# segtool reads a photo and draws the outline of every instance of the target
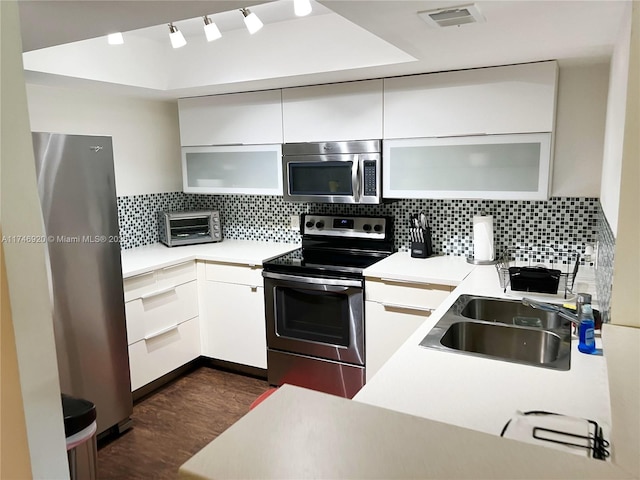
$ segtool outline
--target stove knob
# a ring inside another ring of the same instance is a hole
[[[380,224],[374,226],[374,231],[378,232],[382,231],[382,225],[378,225]]]
[[[315,224],[316,228],[320,229],[324,227],[324,222],[320,221]]]
[[[372,226],[368,224],[364,224],[362,228],[363,228],[363,230],[367,232],[371,230]]]
[[[308,228],[312,228],[314,226],[314,222],[312,221],[307,221],[305,224],[306,227]]]

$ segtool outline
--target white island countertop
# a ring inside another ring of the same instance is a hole
[[[221,242],[175,247],[168,247],[160,243],[124,250],[121,253],[123,276],[125,278],[145,273],[160,268],[192,260],[214,261],[247,265],[260,265],[265,261],[293,250],[300,246],[296,244],[243,240],[226,239]]]

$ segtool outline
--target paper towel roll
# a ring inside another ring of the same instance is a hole
[[[493,218],[490,214],[483,216],[473,216],[473,245],[474,259],[477,261],[490,261],[494,260],[494,248],[493,225]]]

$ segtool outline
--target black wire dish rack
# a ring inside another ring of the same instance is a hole
[[[586,451],[587,456],[594,459],[605,460],[610,456],[609,450],[610,444],[604,437],[602,428],[593,420],[574,418],[555,413],[543,411],[529,411],[527,412],[517,412],[516,416],[508,421],[503,428],[500,435],[502,437],[524,440],[533,443],[543,444],[547,442],[555,445],[560,445],[576,453]],[[561,430],[544,426],[535,426],[536,418],[542,419],[571,418],[575,421],[583,423],[587,432],[583,434]],[[529,418],[531,426],[530,438],[522,437],[523,433],[511,433],[509,428],[513,426],[514,418],[517,423],[519,418]]]
[[[507,289],[522,292],[532,292],[555,295],[560,294],[566,299],[573,293],[574,286],[580,263],[580,254],[576,252],[557,251],[552,248],[546,247],[528,248],[508,247],[499,255],[496,267],[501,287],[506,294]]]

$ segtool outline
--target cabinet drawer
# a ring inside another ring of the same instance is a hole
[[[198,357],[200,352],[199,321],[197,317],[183,323],[159,336],[146,340],[141,340],[129,346],[129,355],[132,391],[136,390],[141,387]]]
[[[195,261],[189,261],[180,264],[168,266],[157,271],[157,277],[158,287],[162,288],[179,285],[185,283],[196,280],[196,268]]]
[[[252,286],[263,286],[262,269],[261,265],[252,266],[236,264],[206,263],[205,270],[205,278],[209,281],[220,281],[228,283],[240,284]]]
[[[421,308],[429,310],[434,310],[445,300],[452,290],[452,287],[445,285],[415,283],[381,279],[367,279],[365,288],[366,294],[366,300],[378,302],[387,306],[403,306]]]
[[[156,272],[154,271],[149,272],[124,279],[123,283],[124,289],[124,298],[125,302],[132,300],[141,296],[152,292],[157,289],[156,282]]]
[[[189,261],[178,264],[169,266],[142,274],[127,278],[123,280],[125,302],[144,296],[165,288],[180,285],[196,279],[196,270],[195,261]]]
[[[128,343],[132,344],[145,338],[152,337],[198,315],[197,289],[196,281],[172,287],[159,288],[125,304],[127,327]]]

